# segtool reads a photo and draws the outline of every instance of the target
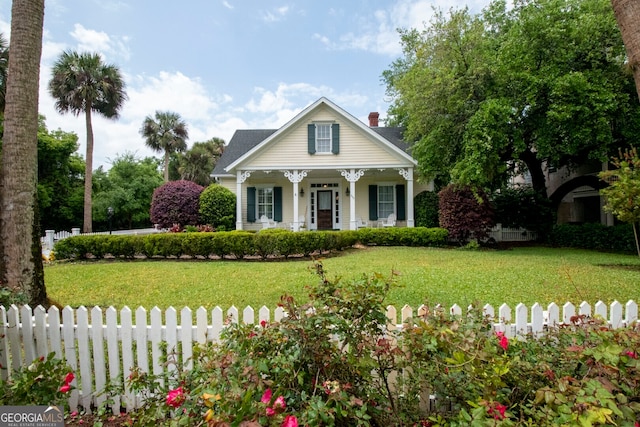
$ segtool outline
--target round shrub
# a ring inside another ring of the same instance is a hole
[[[155,190],[152,198],[150,214],[151,221],[163,228],[170,228],[174,225],[177,224],[183,227],[187,225],[195,225],[199,224],[199,198],[204,188],[194,182],[183,180],[166,182]]]
[[[218,184],[213,184],[204,189],[200,196],[200,209],[199,207],[200,218],[202,223],[211,225],[218,230],[232,230],[235,228],[236,198],[235,194],[228,189]]]

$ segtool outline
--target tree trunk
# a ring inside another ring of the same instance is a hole
[[[37,177],[37,148],[39,80],[44,14],[44,0],[14,0],[12,6],[10,51],[6,91],[6,102],[4,116],[4,136],[0,177],[2,190],[2,197],[0,219],[0,242],[2,242],[2,284],[12,291],[16,300],[37,304],[46,302],[46,292],[44,284],[43,275],[39,274],[36,265],[42,266],[42,255],[40,245],[40,236],[34,234],[36,226],[35,221]]]
[[[547,197],[546,179],[542,167],[542,161],[538,159],[537,155],[529,149],[521,153],[519,157],[526,165],[531,175],[532,181],[532,186],[535,191]]]
[[[168,150],[165,150],[164,159],[164,183],[169,182],[169,170],[170,154]]]
[[[629,64],[633,72],[637,93],[640,100],[640,2],[637,0],[611,0],[614,12],[622,37],[623,42],[625,46],[628,58]]]
[[[84,192],[84,216],[83,233],[92,233],[92,174],[93,152],[94,141],[92,128],[91,113],[91,105],[87,105],[85,113],[86,130],[87,134],[86,139],[85,179]]]

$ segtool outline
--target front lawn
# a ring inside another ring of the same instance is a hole
[[[542,304],[586,301],[592,304],[600,299],[609,305],[614,299],[624,303],[630,299],[640,301],[640,259],[635,256],[612,254],[583,250],[536,247],[525,247],[502,251],[470,251],[446,249],[395,247],[371,247],[362,249],[352,249],[322,260],[329,277],[338,276],[345,280],[375,273],[389,275],[393,270],[399,273],[397,280],[399,287],[391,292],[389,303],[399,308],[406,303],[416,308],[421,303],[465,306],[476,301],[497,306],[505,302],[513,307],[520,302],[530,306],[535,302]],[[291,261],[198,261],[188,260],[92,261],[51,264],[44,269],[48,296],[59,305],[81,306],[152,307],[220,307],[226,310],[232,305],[242,309],[249,304],[256,309],[264,305],[271,309],[275,308],[282,294],[289,294],[301,299],[306,299],[305,285],[315,282],[312,260]]]

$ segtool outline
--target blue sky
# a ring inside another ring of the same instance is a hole
[[[138,157],[161,156],[147,149],[139,132],[143,119],[157,110],[178,112],[186,122],[189,130],[189,144],[219,136],[228,142],[236,129],[279,128],[307,106],[324,95],[366,123],[370,111],[378,111],[384,119],[389,104],[380,75],[402,53],[397,28],[421,28],[431,19],[433,7],[445,10],[467,6],[474,12],[487,4],[489,0],[342,0],[338,1],[288,0],[46,0],[43,48],[40,85],[40,113],[45,114],[48,128],[77,132],[80,144],[79,152],[84,158],[86,134],[82,117],[57,114],[46,88],[51,76],[51,66],[63,50],[99,52],[106,62],[118,66],[124,75],[129,100],[125,104],[119,120],[113,121],[94,116],[94,167],[110,168],[110,161],[120,154],[133,151]],[[0,0],[0,32],[10,38],[10,0]]]

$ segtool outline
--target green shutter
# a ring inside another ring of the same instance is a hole
[[[256,187],[247,187],[247,222],[256,222]]]
[[[335,154],[339,154],[339,124],[332,124],[332,153]]]
[[[377,185],[369,185],[369,220],[373,221],[377,221],[378,219],[377,193]]]
[[[405,185],[401,184],[397,184],[395,188],[396,192],[396,205],[397,213],[396,211],[397,220],[406,220],[406,204],[405,189]]]
[[[313,124],[309,124],[308,127],[308,153],[311,154],[315,154],[316,150],[315,139],[315,125]]]
[[[282,221],[283,206],[282,205],[282,187],[273,187],[274,207],[274,216],[273,220],[280,222]]]

